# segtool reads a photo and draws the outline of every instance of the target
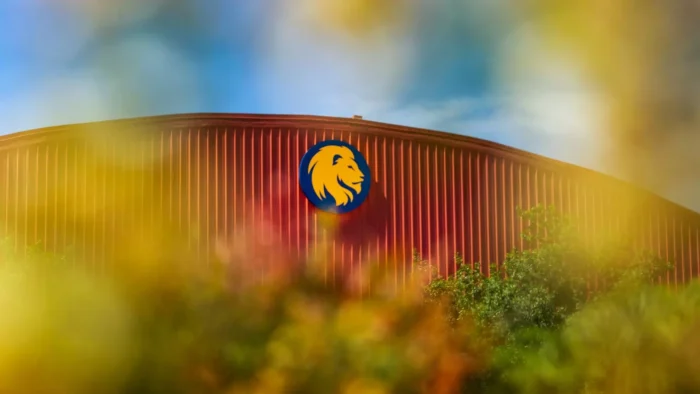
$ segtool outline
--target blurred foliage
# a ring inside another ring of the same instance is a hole
[[[466,322],[455,330],[440,309],[423,302],[419,291],[399,296],[389,294],[359,297],[351,288],[327,286],[312,267],[295,274],[290,271],[264,282],[224,275],[234,267],[224,265],[193,277],[167,277],[166,284],[137,284],[131,276],[93,273],[74,256],[63,258],[33,251],[22,255],[5,253],[0,278],[0,305],[3,309],[0,330],[0,392],[55,393],[291,393],[453,393],[464,376],[477,367],[481,350],[470,342],[472,327]],[[242,270],[233,270],[237,276],[248,275]],[[373,278],[378,287],[382,278]]]
[[[59,257],[43,252],[40,247],[31,248],[22,255],[10,253],[10,247],[4,241],[0,269],[0,357],[0,392],[5,393],[117,393],[122,379],[128,374],[128,365],[132,355],[129,345],[131,336],[132,322],[128,304],[116,283],[102,276],[92,275],[79,268],[72,256]]]
[[[615,154],[609,157],[628,171],[635,171],[637,181],[662,182],[663,178],[690,175],[697,176],[696,170],[697,158],[690,152],[677,144],[681,141],[695,141],[698,135],[690,129],[698,123],[698,108],[697,101],[700,91],[692,76],[696,74],[700,65],[697,55],[698,41],[697,32],[700,7],[696,1],[659,2],[647,1],[636,2],[626,1],[614,4],[600,0],[584,2],[559,2],[548,0],[527,1],[527,13],[540,28],[542,37],[556,48],[569,54],[588,70],[608,96],[611,114],[609,130],[615,142]]]
[[[696,282],[678,292],[662,287],[644,286],[610,293],[590,304],[571,317],[561,333],[552,336],[535,352],[529,353],[521,364],[511,372],[510,378],[522,393],[617,393],[664,394],[696,392],[700,390],[697,331],[700,314],[700,288]]]
[[[376,37],[376,33],[382,32],[388,28],[407,24],[412,10],[410,2],[402,0],[305,0],[301,4],[307,8],[307,12],[311,14],[312,18],[326,28],[347,33],[351,36],[361,38]]]
[[[212,283],[195,283],[165,292],[139,297],[138,315],[142,317],[140,367],[129,383],[127,392],[212,393],[281,393],[292,392],[315,393],[390,393],[453,393],[460,377],[471,368],[477,356],[469,346],[468,326],[453,331],[439,309],[432,308],[417,299],[378,296],[360,299],[340,290],[332,290],[314,275],[308,274],[284,283],[253,284],[244,291],[231,291],[225,286]]]
[[[2,245],[0,344],[0,392],[65,393],[289,393],[684,393],[699,390],[696,330],[700,325],[700,287],[696,284],[677,292],[648,284],[669,265],[626,244],[609,244],[594,248],[578,240],[575,224],[552,208],[537,207],[520,214],[529,224],[523,236],[529,249],[512,251],[501,265],[493,265],[490,278],[464,263],[454,277],[434,279],[424,286],[431,273],[418,254],[413,255],[417,265],[411,284],[401,295],[389,291],[381,269],[369,269],[356,275],[372,275],[360,283],[372,284],[373,292],[357,291],[357,277],[329,286],[321,268],[323,261],[289,262],[284,254],[270,254],[270,243],[261,243],[266,231],[250,231],[234,245],[236,253],[222,253],[221,263],[189,275],[151,275],[146,282],[142,277],[93,270],[83,263],[78,253],[58,257],[35,248],[21,254],[11,253],[12,243]],[[261,282],[245,267],[261,256],[274,260],[280,271]]]
[[[513,390],[508,379],[512,369],[520,366],[527,354],[536,350],[558,337],[558,332],[572,316],[586,309],[587,302],[614,292],[637,288],[643,284],[649,283],[661,273],[670,268],[669,264],[648,253],[640,253],[629,246],[617,244],[607,244],[590,250],[577,240],[575,228],[570,220],[553,208],[538,207],[519,213],[529,224],[523,236],[531,248],[523,251],[516,250],[508,254],[502,265],[492,265],[491,276],[484,275],[481,271],[463,263],[461,256],[456,256],[460,267],[455,277],[434,279],[425,289],[429,298],[449,307],[451,322],[474,319],[478,327],[481,341],[495,347],[491,367],[469,385],[471,390],[497,392]]]

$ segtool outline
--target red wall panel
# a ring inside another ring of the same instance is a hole
[[[460,253],[468,264],[481,264],[482,271],[489,272],[489,262],[501,263],[510,249],[525,247],[520,236],[524,223],[516,214],[516,207],[528,208],[539,204],[554,205],[574,217],[588,245],[600,238],[626,234],[638,247],[650,249],[676,263],[676,269],[662,281],[676,285],[697,276],[700,269],[700,221],[695,213],[600,174],[485,141],[446,134],[358,120],[314,117],[203,114],[158,117],[38,130],[0,138],[0,230],[14,236],[15,248],[40,242],[53,251],[69,243],[77,246],[98,267],[121,245],[113,233],[125,224],[142,219],[185,235],[187,248],[205,265],[210,262],[216,241],[236,239],[250,225],[264,227],[268,239],[300,258],[309,253],[318,254],[320,245],[329,242],[324,272],[330,283],[377,260],[400,289],[412,274],[411,256],[415,248],[441,276],[455,271],[454,253]],[[310,205],[297,185],[298,165],[307,149],[318,141],[336,138],[353,144],[365,155],[372,172],[373,185],[367,201],[356,211],[339,217],[334,234],[324,224],[325,217]],[[134,160],[114,166],[107,151],[119,156],[118,144],[99,151],[93,137],[118,136],[130,132]],[[273,267],[259,263],[260,278],[264,278]]]

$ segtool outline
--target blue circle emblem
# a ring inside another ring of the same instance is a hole
[[[337,140],[327,140],[318,143],[309,149],[302,158],[299,169],[299,183],[304,193],[311,203],[323,211],[341,214],[350,212],[360,206],[368,196],[371,183],[371,176],[369,167],[363,155],[353,146],[345,142]]]

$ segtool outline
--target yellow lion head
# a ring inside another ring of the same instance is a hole
[[[353,201],[355,195],[361,192],[364,175],[358,167],[353,153],[349,148],[342,146],[324,146],[311,158],[308,168],[308,173],[311,174],[311,183],[315,193],[319,199],[325,199],[327,191],[334,199],[337,206],[344,206]]]

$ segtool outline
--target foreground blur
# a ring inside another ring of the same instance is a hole
[[[0,273],[0,305],[3,311],[0,327],[0,391],[10,393],[282,393],[454,393],[464,375],[479,367],[479,349],[470,344],[469,327],[451,328],[440,309],[423,304],[419,286],[400,297],[391,293],[360,299],[350,279],[347,286],[331,291],[311,263],[302,271],[280,259],[274,263],[291,268],[262,285],[235,266],[254,260],[260,251],[251,247],[250,252],[198,276],[178,276],[174,267],[160,266],[158,275],[144,277],[127,273],[132,267],[120,267],[109,275],[89,272],[77,259],[63,259],[34,252],[22,258],[6,253]],[[234,287],[225,272],[236,274]],[[250,239],[250,247],[260,241]]]
[[[696,283],[680,290],[629,283],[596,299],[569,317],[560,329],[540,332],[541,339],[517,345],[509,360],[497,360],[504,344],[484,332],[467,313],[455,320],[447,304],[426,302],[424,290],[430,273],[419,263],[412,281],[404,293],[395,293],[391,278],[382,277],[381,269],[352,273],[330,287],[323,279],[324,260],[299,260],[271,240],[263,222],[240,228],[236,239],[219,242],[217,263],[204,267],[195,259],[188,261],[178,237],[162,233],[165,223],[141,229],[135,221],[125,221],[117,233],[138,231],[139,237],[115,237],[117,244],[109,266],[97,270],[78,253],[49,254],[37,249],[16,253],[12,241],[2,245],[2,268],[0,272],[0,392],[17,393],[389,393],[626,393],[659,394],[693,392],[700,389],[698,377],[700,343],[692,338],[700,322],[700,288]],[[512,317],[500,315],[500,303],[516,302],[518,318],[534,316],[532,328],[536,328],[543,306],[540,292],[552,278],[557,283],[576,282],[585,289],[585,280],[574,270],[576,262],[590,264],[585,250],[566,247],[559,237],[547,238],[561,222],[545,220],[539,250],[510,254],[505,266],[518,268],[496,297],[479,305],[462,304],[479,316],[481,307],[496,312],[495,321]],[[472,390],[469,382],[500,363],[505,365],[509,391]],[[496,282],[476,278],[475,286],[455,287],[457,297],[467,300],[489,290]],[[603,271],[632,260],[634,252],[602,255]],[[250,265],[263,263],[275,268],[262,282]],[[129,252],[134,249],[153,250],[146,256]],[[371,296],[363,287],[372,282]],[[160,249],[143,249],[152,243]],[[527,274],[533,267],[544,271]]]

